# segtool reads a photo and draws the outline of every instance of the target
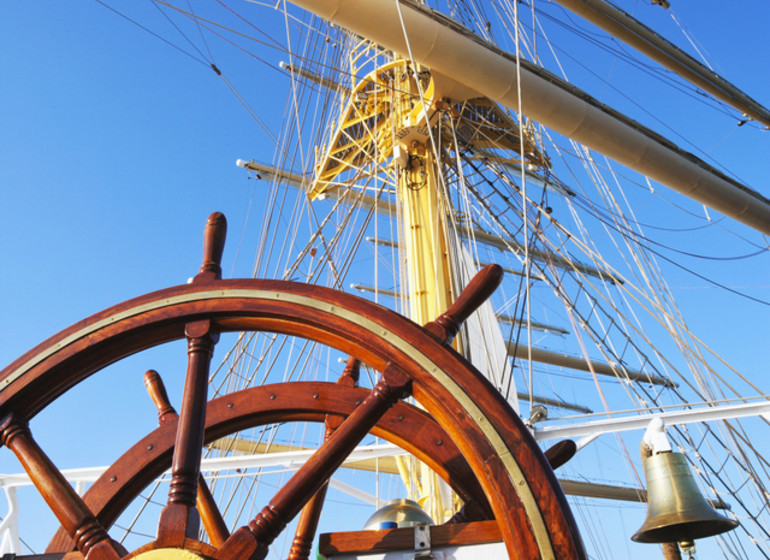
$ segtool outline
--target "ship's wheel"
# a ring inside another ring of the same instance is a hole
[[[225,238],[225,217],[215,212],[205,227],[203,266],[191,283],[151,293],[105,310],[57,334],[0,371],[0,440],[16,455],[63,528],[50,544],[48,552],[78,551],[89,560],[145,559],[188,560],[250,560],[264,557],[271,543],[291,519],[303,511],[294,553],[305,556],[327,480],[368,432],[376,433],[415,454],[442,476],[469,506],[468,519],[494,519],[510,558],[572,559],[586,557],[573,518],[549,464],[516,414],[474,367],[448,346],[462,322],[499,284],[500,268],[487,268],[474,279],[449,310],[424,328],[369,301],[322,287],[273,280],[221,280],[220,260]],[[178,417],[168,404],[158,378],[151,372],[146,379],[160,412],[161,426],[127,451],[81,499],[36,443],[28,427],[28,420],[80,381],[112,363],[134,353],[181,337],[188,340],[188,364],[182,403]],[[230,533],[223,524],[216,506],[199,480],[202,445],[244,427],[292,419],[326,422],[328,438],[250,523]],[[265,386],[233,393],[207,402],[207,384],[210,360],[220,332],[266,331],[302,337],[350,354],[349,367],[338,383],[296,383]],[[122,509],[146,485],[170,465],[173,470],[167,503],[161,512],[155,541],[128,553],[106,531]],[[361,361],[381,374],[372,390],[356,387],[354,370]],[[210,542],[197,540],[201,517]],[[400,400],[410,395],[424,408],[424,412]]]

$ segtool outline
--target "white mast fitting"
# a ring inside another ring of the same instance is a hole
[[[755,191],[730,178],[693,155],[682,150],[658,134],[602,104],[587,94],[546,71],[525,61],[520,61],[521,84],[517,83],[517,62],[514,56],[499,49],[437,12],[404,0],[368,0],[364,4],[358,0],[292,0],[298,5],[333,23],[369,39],[386,48],[407,56],[449,80],[473,89],[480,96],[485,96],[513,110],[518,107],[518,89],[522,94],[522,108],[525,115],[560,133],[765,234],[770,234],[770,201]]]
[[[590,422],[539,427],[533,430],[534,437],[538,441],[580,437],[592,439],[602,434],[641,429],[647,429],[652,419],[657,418],[663,421],[666,426],[680,425],[738,418],[761,416],[765,418],[770,414],[770,402],[767,395],[763,395],[758,402],[732,405],[710,406],[653,414],[642,414],[626,417],[604,419]]]

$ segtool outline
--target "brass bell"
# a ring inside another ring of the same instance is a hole
[[[383,507],[376,511],[366,522],[364,526],[364,530],[374,530],[386,528],[407,527],[411,527],[419,523],[427,523],[433,526],[433,521],[423,509],[416,502],[406,499],[396,499],[389,502]]]
[[[660,453],[644,459],[644,468],[648,491],[648,510],[646,519],[643,525],[632,537],[632,541],[648,543],[691,542],[695,539],[716,535],[736,528],[740,524],[717,513],[706,501],[700,493],[684,456],[678,453]]]

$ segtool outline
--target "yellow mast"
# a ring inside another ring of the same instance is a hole
[[[519,151],[518,127],[496,105],[485,98],[465,100],[470,91],[437,74],[415,68],[402,58],[397,57],[389,63],[377,66],[351,88],[325,152],[317,154],[315,178],[307,194],[311,200],[355,186],[367,173],[387,175],[395,180],[400,216],[400,253],[406,273],[409,317],[418,324],[427,324],[448,308],[454,298],[453,290],[456,280],[449,255],[449,199],[440,179],[442,148],[436,139],[442,114],[447,114],[459,128],[467,143],[477,148],[492,148]],[[411,459],[408,466],[403,461],[398,467],[412,498],[419,502],[437,523],[445,521],[457,510],[457,499],[431,470]],[[381,54],[374,45],[363,41],[351,56],[351,72],[354,77]],[[544,164],[542,156],[530,138],[526,136],[527,163]],[[465,101],[458,109],[457,101]]]
[[[398,197],[402,207],[402,235],[404,240],[409,292],[409,317],[419,324],[424,324],[434,319],[449,306],[452,300],[450,272],[447,260],[447,244],[446,229],[442,214],[443,204],[436,184],[435,159],[432,151],[423,144],[418,144],[409,149],[409,163],[399,174]]]
[[[445,218],[448,201],[442,200],[442,190],[438,182],[437,156],[431,141],[429,128],[435,124],[428,122],[428,114],[437,115],[434,103],[434,82],[429,73],[417,73],[404,59],[399,58],[390,63],[379,67],[360,81],[351,92],[350,100],[342,111],[337,129],[328,149],[318,162],[314,183],[308,194],[313,199],[340,187],[339,176],[360,166],[365,159],[372,159],[373,166],[390,165],[390,172],[397,174],[397,193],[401,214],[401,247],[407,275],[409,317],[417,323],[424,324],[436,318],[453,301],[451,272],[447,252],[447,228]],[[360,62],[371,45],[367,44],[355,52],[351,64],[354,76]]]
[[[432,321],[453,302],[451,269],[448,261],[446,213],[448,202],[442,199],[442,191],[437,180],[437,156],[431,143],[428,116],[431,111],[433,84],[427,73],[422,76],[401,58],[376,69],[358,83],[351,92],[350,100],[342,111],[337,129],[325,154],[318,161],[314,183],[309,192],[311,200],[340,187],[339,178],[344,172],[353,170],[369,157],[374,166],[390,165],[390,173],[397,174],[397,195],[400,211],[401,257],[405,266],[409,317],[420,325]],[[454,513],[455,504],[450,492],[441,488],[438,477],[426,467],[410,460],[398,465],[412,498],[419,502],[436,522],[443,522]],[[371,47],[367,45],[355,52],[350,63],[355,76],[357,66]]]
[[[399,126],[396,132],[401,140],[395,151],[399,165],[397,193],[401,211],[401,235],[407,280],[409,317],[418,324],[427,324],[448,308],[454,298],[452,291],[453,281],[448,252],[448,231],[446,219],[449,202],[444,199],[445,191],[439,183],[437,148],[429,134],[428,113],[436,107],[425,106],[433,100],[425,97],[417,78],[409,72],[400,89],[398,109],[392,114]],[[418,501],[437,524],[446,521],[455,511],[457,499],[435,474],[423,464],[413,461],[411,472],[418,471]],[[430,93],[434,90],[432,79],[426,86]]]
[[[431,107],[426,107],[421,100],[415,79],[409,79],[410,88],[400,93],[400,112],[392,113],[400,125],[396,133],[403,138],[395,149],[399,163],[398,178],[398,198],[401,210],[401,232],[407,275],[409,317],[421,325],[433,320],[453,302],[451,272],[448,259],[447,223],[445,219],[448,201],[442,199],[444,191],[438,183],[437,157],[428,130],[427,114]]]

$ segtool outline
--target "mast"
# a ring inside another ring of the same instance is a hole
[[[353,173],[356,166],[371,156],[374,167],[389,168],[389,173],[397,175],[396,188],[399,216],[400,258],[406,277],[406,297],[410,319],[419,324],[427,324],[446,310],[454,299],[452,286],[455,279],[449,258],[448,235],[446,216],[449,205],[439,184],[439,161],[429,128],[435,123],[429,122],[430,99],[425,98],[425,89],[433,91],[434,87],[427,74],[415,69],[402,58],[396,57],[392,62],[375,68],[355,85],[349,99],[336,120],[339,124],[326,151],[319,159],[316,168],[315,180],[308,193],[311,199],[335,193],[339,184],[339,178],[347,173]],[[448,487],[425,465],[396,457],[400,472],[408,489],[416,488],[415,499],[419,500],[436,522],[443,522],[455,513],[454,498]],[[375,48],[369,42],[361,42],[351,55],[351,75],[356,76],[366,70],[358,65],[376,57]]]
[[[427,324],[447,309],[453,300],[452,290],[453,272],[449,263],[448,231],[445,217],[448,205],[438,181],[438,156],[430,137],[425,135],[431,125],[427,118],[428,108],[421,101],[419,78],[407,67],[405,83],[396,88],[396,110],[390,115],[398,136],[404,135],[404,140],[394,149],[398,170],[397,197],[400,204],[401,220],[400,234],[405,248],[403,252],[407,275],[409,317],[419,324]],[[423,464],[415,465],[420,474],[421,498],[429,497],[423,503],[432,519],[438,523],[444,522],[455,513],[454,498],[450,488]],[[459,337],[455,342],[455,347],[461,343]]]
[[[449,260],[448,233],[445,216],[449,205],[438,182],[438,157],[429,134],[428,109],[421,100],[419,79],[406,63],[405,80],[395,88],[396,99],[395,110],[390,116],[396,130],[396,135],[402,138],[394,149],[394,161],[398,168],[398,185],[397,192],[402,214],[400,231],[407,274],[409,317],[419,324],[425,324],[433,320],[453,302],[452,287],[453,278]]]
[[[474,267],[473,261],[458,244],[463,227],[450,222],[455,212],[448,188],[443,182],[453,164],[451,154],[458,151],[452,131],[463,137],[464,146],[472,150],[491,145],[517,151],[524,145],[523,165],[543,166],[545,160],[532,138],[488,99],[477,97],[449,103],[448,96],[464,97],[473,92],[413,64],[398,55],[388,62],[379,63],[378,46],[363,40],[351,53],[351,75],[357,77],[368,71],[351,89],[338,117],[334,119],[337,124],[326,148],[318,153],[313,182],[307,188],[309,199],[336,198],[349,187],[357,202],[367,197],[358,185],[371,169],[395,185],[399,235],[398,251],[409,318],[420,324],[427,324],[446,310],[455,299],[455,286],[464,282],[462,267]],[[432,471],[421,465],[416,467],[420,477],[409,476],[407,487],[415,486],[431,517],[438,522],[448,519],[456,510],[455,498]],[[483,341],[483,358],[472,360],[481,371],[496,376],[506,358],[502,337],[498,329],[499,349],[491,349],[495,342]],[[478,341],[457,337],[454,343],[456,349],[470,360]],[[369,198],[363,203],[376,211],[380,201]],[[496,321],[490,310],[488,319],[496,326]],[[275,176],[288,181],[281,172]],[[295,177],[293,184],[303,183]],[[241,164],[254,169],[259,166]]]

